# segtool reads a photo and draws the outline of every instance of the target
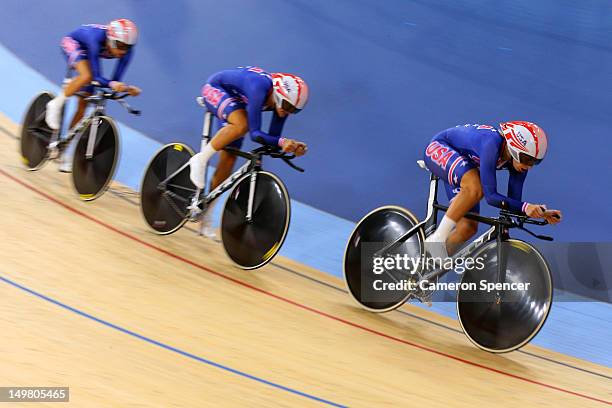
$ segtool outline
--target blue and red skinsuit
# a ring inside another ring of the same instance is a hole
[[[268,145],[278,146],[279,140],[286,118],[281,118],[273,108],[265,105],[269,95],[272,91],[272,82],[271,75],[260,68],[252,66],[248,66],[222,71],[212,75],[202,89],[202,93],[208,110],[217,116],[221,122],[221,126],[226,126],[229,115],[236,110],[243,109],[247,112],[250,136],[253,141]],[[273,115],[268,133],[262,132],[262,111],[273,111]],[[231,142],[230,146],[240,148],[244,138]]]
[[[115,81],[120,81],[132,57],[134,47],[130,47],[130,49],[124,56],[120,58],[111,79],[103,78],[99,58],[111,59],[116,58],[112,56],[107,48],[107,26],[96,24],[89,24],[81,26],[62,39],[61,47],[64,54],[70,67],[74,67],[75,62],[88,59],[92,75],[92,80],[98,82],[104,87],[109,87],[110,82]],[[91,93],[93,87],[87,86],[83,89]]]
[[[496,128],[486,125],[469,124],[447,129],[437,134],[426,148],[424,157],[427,168],[444,181],[449,200],[453,199],[460,190],[461,177],[469,170],[475,168],[479,169],[484,196],[489,204],[496,207],[517,212],[524,212],[527,203],[522,201],[522,191],[527,172],[518,172],[513,167],[511,161],[502,162],[500,158],[505,141]],[[497,192],[496,170],[507,169],[510,174],[508,184],[508,197]],[[479,203],[470,211],[479,213]]]

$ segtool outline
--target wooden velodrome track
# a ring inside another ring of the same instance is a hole
[[[281,257],[259,271],[239,271],[229,262],[219,244],[198,237],[187,228],[165,238],[149,233],[136,207],[137,197],[117,186],[95,202],[85,204],[76,198],[67,175],[58,173],[54,162],[37,172],[26,172],[18,161],[17,125],[0,116],[0,331],[0,386],[70,386],[70,407],[207,407],[256,406],[260,407],[337,406],[374,407],[475,407],[490,403],[500,407],[592,407],[612,405],[612,369],[532,346],[507,355],[490,355],[472,346],[454,321],[407,304],[399,311],[379,316],[356,308],[338,279]],[[41,406],[45,403],[19,403],[18,407]]]

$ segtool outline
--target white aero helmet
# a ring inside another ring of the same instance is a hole
[[[511,155],[513,159],[523,164],[531,166],[539,164],[544,159],[547,149],[547,136],[543,129],[531,122],[521,121],[512,121],[500,123],[500,127]]]
[[[273,89],[274,98],[276,106],[281,108],[288,113],[297,113],[303,109],[307,102],[309,94],[308,87],[303,79],[295,75],[284,73],[272,73]]]
[[[124,47],[119,46],[119,48],[128,48],[136,44],[138,36],[138,31],[136,25],[131,20],[125,19],[117,19],[110,22],[107,29],[107,37],[110,41],[113,48],[118,48],[118,43],[124,44]]]

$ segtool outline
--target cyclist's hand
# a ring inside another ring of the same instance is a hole
[[[562,219],[562,216],[561,211],[557,210],[547,210],[544,214],[544,219],[550,224],[555,224],[559,223]]]
[[[307,146],[305,143],[301,142],[291,139],[285,138],[281,147],[283,152],[288,153],[293,153],[297,156],[303,156],[307,151]]]
[[[526,215],[532,218],[544,218],[544,215],[546,210],[546,206],[542,204],[532,204],[528,203],[525,210]]]
[[[290,139],[286,138],[281,141],[283,142],[281,147],[283,152],[288,153],[293,153],[297,147],[297,141]]]
[[[114,81],[110,83],[111,87],[112,90],[119,93],[123,92],[127,92],[129,88],[126,84],[121,82],[115,81]]]
[[[305,155],[308,149],[306,144],[302,142],[296,142],[297,145],[294,151],[294,154],[299,157],[300,156]]]
[[[141,89],[133,85],[129,85],[127,91],[130,95],[131,96],[137,96],[141,93]]]

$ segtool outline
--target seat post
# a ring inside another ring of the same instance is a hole
[[[200,150],[201,151],[203,150],[206,144],[210,142],[211,136],[212,123],[213,117],[211,112],[207,110],[206,110],[204,114],[203,126],[202,133],[202,138]]]
[[[438,203],[437,197],[438,191],[438,182],[439,178],[434,174],[430,172],[425,163],[424,160],[417,160],[418,166],[430,173],[430,181],[429,196],[427,202],[427,211],[425,227],[424,229],[426,237],[435,230],[437,223],[437,215],[438,209],[435,207]]]
[[[427,221],[424,229],[426,237],[430,235],[435,229],[437,225],[437,217],[438,209],[435,207],[438,203],[437,197],[438,189],[438,177],[432,173],[430,175],[430,182],[429,195],[427,203],[427,212],[426,219]]]
[[[207,144],[210,143],[213,118],[213,114],[207,109],[203,96],[198,96],[200,97],[196,97],[196,102],[204,109],[204,113],[201,142],[200,148],[200,152],[202,152]],[[208,164],[205,169],[204,177],[205,185],[208,185]],[[206,190],[206,186],[202,192],[203,194]],[[198,189],[198,195],[200,193]]]

